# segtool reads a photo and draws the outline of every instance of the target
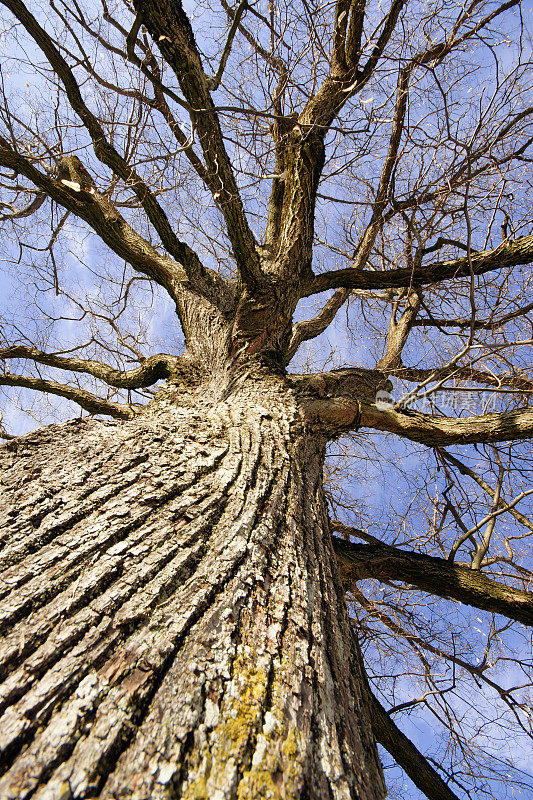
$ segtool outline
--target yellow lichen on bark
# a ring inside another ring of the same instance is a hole
[[[247,800],[252,797],[268,798],[270,800],[291,800],[300,796],[302,783],[302,747],[297,730],[293,727],[288,728],[283,724],[272,728],[268,734],[260,734],[251,766],[242,777],[238,791],[238,800]]]
[[[197,760],[197,766],[192,770],[198,776],[184,789],[183,800],[205,800],[213,798],[220,800],[226,797],[228,785],[234,784],[234,792],[230,795],[242,800],[258,796],[267,800],[285,800],[299,796],[302,782],[302,759],[303,749],[298,732],[294,727],[287,728],[280,712],[277,719],[270,711],[265,712],[267,697],[268,672],[270,665],[264,655],[260,656],[245,647],[238,654],[233,665],[232,680],[222,704],[221,713],[222,721],[214,728]]]

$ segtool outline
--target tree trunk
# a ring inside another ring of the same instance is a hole
[[[210,798],[352,798],[376,800],[386,794],[372,733],[359,653],[352,636],[330,541],[321,477],[325,441],[302,424],[294,394],[282,378],[263,376],[235,381],[217,401],[213,385],[189,391],[170,382],[143,412],[130,421],[79,420],[47,428],[2,447],[0,461],[3,468],[0,519],[2,526],[0,680],[1,798]]]

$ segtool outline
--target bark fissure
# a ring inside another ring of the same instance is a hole
[[[122,526],[110,524],[117,518],[116,506],[121,502],[115,498],[116,489],[105,492],[103,497],[98,498],[99,502],[90,511],[98,513],[101,505],[113,498],[115,501],[108,512],[102,541],[95,540],[90,534],[85,537],[85,547],[82,539],[78,541],[78,548],[71,550],[68,543],[71,536],[72,526],[81,521],[87,521],[87,509],[77,509],[72,517],[63,522],[53,532],[64,533],[62,550],[56,539],[52,546],[52,558],[44,551],[36,560],[28,559],[22,572],[18,566],[7,570],[3,579],[9,584],[10,580],[21,581],[37,572],[37,576],[22,588],[20,585],[15,588],[16,596],[12,602],[7,596],[4,600],[4,611],[0,615],[0,630],[5,628],[22,615],[28,607],[34,609],[60,590],[69,585],[86,563],[86,559],[92,554],[108,547],[109,543],[117,544],[122,540],[126,540],[131,532],[136,530],[152,516],[150,498],[145,495],[140,497],[139,504],[141,509],[136,518]],[[184,484],[168,489],[159,497],[155,498],[160,509],[190,487],[186,481]],[[139,473],[135,478],[125,484],[125,488],[135,487],[133,495],[140,496],[142,484],[141,476]],[[61,562],[59,579],[55,580],[56,562]],[[65,567],[72,565],[73,571],[66,572]],[[43,574],[42,570],[43,562],[48,568]]]

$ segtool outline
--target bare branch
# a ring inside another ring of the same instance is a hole
[[[482,329],[494,331],[500,328],[508,322],[518,318],[527,314],[533,310],[533,302],[522,307],[503,316],[496,319],[474,320],[473,323],[475,329]],[[467,328],[472,325],[472,320],[468,318],[455,319],[437,318],[432,317],[426,318],[418,318],[413,321],[413,326],[433,327],[444,328],[448,327]]]
[[[398,321],[396,318],[398,301],[395,302],[389,326],[387,345],[386,353],[376,365],[376,369],[387,371],[399,367],[402,362],[402,352],[414,323],[420,307],[420,297],[418,293],[414,293],[409,296],[406,308]]]
[[[355,544],[333,536],[333,542],[339,565],[340,575],[347,590],[361,579],[373,578],[383,581],[401,581],[414,586],[418,589],[440,597],[453,599],[465,604],[493,613],[498,613],[529,626],[533,626],[533,592],[522,591],[498,582],[486,576],[479,570],[453,564],[445,559],[404,550],[384,544]],[[345,525],[345,532],[350,529]]]
[[[425,381],[430,377],[440,381],[444,378],[454,379],[460,381],[467,381],[495,387],[509,387],[526,392],[533,392],[533,380],[522,374],[507,375],[503,374],[494,374],[487,371],[478,370],[471,366],[464,366],[452,365],[448,367],[429,369],[422,369],[406,366],[389,370],[388,374],[395,376],[403,380],[420,382]]]
[[[257,42],[249,31],[244,26],[240,21],[238,27],[239,32],[244,36],[251,46],[265,61],[273,66],[277,69],[281,66],[280,59],[274,57]],[[228,16],[232,21],[235,20],[236,10],[230,7],[226,0],[221,0],[221,4]],[[266,18],[254,9],[250,4],[248,7],[251,13],[266,23],[267,27],[270,27],[270,24]]]
[[[20,0],[0,0],[22,24],[46,57],[63,84],[70,105],[81,119],[91,138],[96,156],[128,185],[132,188],[142,205],[148,217],[159,235],[166,250],[188,271],[190,261],[194,263],[195,269],[199,269],[199,262],[184,244],[178,240],[170,225],[167,216],[154,195],[132,166],[127,163],[108,140],[98,119],[89,109],[83,99],[77,82],[72,71],[51,38]]]
[[[472,559],[472,569],[479,569],[483,562],[483,559],[488,549],[496,518],[509,511],[512,511],[517,504],[526,497],[533,494],[533,489],[527,490],[519,494],[510,502],[499,508],[500,492],[497,487],[493,500],[493,508],[491,512],[469,529],[465,530],[463,534],[453,544],[448,557],[448,561],[452,563],[457,552],[463,543],[470,539],[471,541],[475,542],[476,551]],[[483,525],[487,525],[487,529],[481,543],[475,541],[473,534],[477,532]],[[500,476],[499,485],[503,479],[503,471]]]
[[[387,45],[396,26],[401,10],[406,4],[405,0],[393,0],[391,7],[383,25],[382,29],[377,42],[370,56],[363,69],[359,83],[363,86],[373,73],[377,64]]]
[[[37,193],[33,200],[24,209],[18,209],[11,205],[0,203],[1,208],[11,208],[11,213],[0,214],[0,221],[20,219],[27,217],[34,213],[42,206],[45,201],[47,196],[44,192],[37,192]]]
[[[208,80],[208,86],[211,91],[217,90],[220,84],[231,50],[235,35],[239,27],[240,21],[244,13],[248,6],[247,0],[241,0],[233,16],[233,20],[228,35],[220,60],[219,66],[214,77]]]
[[[461,444],[487,443],[528,439],[533,438],[533,409],[524,409],[464,418],[455,418],[431,416],[408,410],[380,410],[366,401],[359,400],[356,394],[350,396],[345,388],[340,395],[307,400],[302,407],[302,412],[308,424],[320,426],[329,437],[335,438],[343,433],[365,427],[381,431],[394,433],[404,438],[433,447]],[[318,386],[320,380],[320,374],[312,377]]]
[[[409,83],[412,74],[419,61],[415,58],[399,72],[396,94],[396,101],[390,135],[388,151],[383,163],[378,187],[373,205],[371,219],[358,245],[354,269],[360,269],[365,265],[374,244],[382,223],[382,216],[388,201],[389,188],[392,174],[397,161],[400,144],[404,127],[405,118],[408,106],[408,95]]]
[[[4,137],[0,137],[0,165],[10,168],[23,175],[55,201],[88,223],[109,247],[136,270],[147,275],[165,288],[177,303],[181,284],[187,284],[192,290],[204,295],[218,306],[228,301],[229,289],[217,274],[205,269],[192,249],[181,243],[181,260],[177,262],[159,252],[130,226],[109,200],[92,186],[84,186],[84,176],[88,174],[83,168],[83,177],[78,167],[82,163],[75,157],[65,158],[72,180],[55,180],[39,170],[24,156],[14,150]]]
[[[416,267],[412,269],[402,268],[383,271],[374,271],[350,268],[332,271],[315,276],[305,288],[302,297],[331,289],[342,287],[353,289],[377,289],[428,285],[444,281],[470,276],[469,257],[462,258]],[[533,236],[525,236],[510,242],[506,242],[494,249],[471,254],[470,258],[473,275],[481,275],[492,271],[533,263]]]
[[[114,402],[98,397],[83,389],[58,383],[54,381],[32,377],[9,374],[0,374],[0,385],[26,388],[45,393],[56,395],[75,402],[85,410],[93,414],[107,415],[117,419],[131,419],[135,414],[135,407],[128,405]]]
[[[439,455],[447,462],[453,465],[461,474],[469,477],[477,483],[494,501],[496,498],[496,493],[488,483],[479,475],[473,470],[450,453],[442,448],[438,448]],[[515,508],[507,507],[507,511],[519,522],[533,532],[533,523],[524,515]],[[503,497],[499,497],[498,507],[502,508],[507,505]]]
[[[303,342],[315,338],[325,331],[334,318],[337,312],[349,297],[350,291],[345,289],[338,289],[321,310],[317,316],[311,319],[299,322],[293,325],[292,334],[287,353],[286,359],[286,363],[289,363]]]
[[[177,357],[165,354],[158,354],[145,359],[137,368],[127,371],[118,370],[96,361],[63,356],[55,354],[41,352],[37,348],[23,345],[13,345],[0,350],[0,361],[17,358],[28,359],[41,364],[74,372],[89,374],[110,386],[127,389],[136,389],[153,385],[159,380],[181,371],[183,360]]]
[[[265,278],[261,270],[255,239],[248,224],[230,160],[226,151],[217,113],[211,97],[209,80],[204,72],[191,25],[180,0],[172,0],[164,4],[154,3],[150,0],[136,0],[135,7],[165,60],[175,72],[181,89],[189,104],[192,123],[198,133],[210,181],[216,186],[214,198],[225,219],[227,231],[241,279],[251,289],[264,286]]]
[[[429,800],[459,800],[428,761],[398,727],[369,689],[368,693],[371,699],[371,712],[372,728],[377,741],[383,746],[408,775],[416,786],[424,793]]]
[[[388,431],[429,446],[445,446],[453,444],[474,444],[528,439],[533,437],[533,408],[462,418],[435,417],[410,411],[399,412],[394,410],[380,411],[375,407],[365,405],[361,411],[361,427],[368,427],[383,431]]]

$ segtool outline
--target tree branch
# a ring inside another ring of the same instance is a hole
[[[292,326],[292,334],[287,353],[286,359],[286,363],[289,363],[303,342],[315,338],[325,331],[334,318],[337,312],[342,306],[349,296],[350,291],[343,288],[337,290],[331,298],[327,302],[316,317],[311,319],[299,322]]]
[[[108,140],[98,119],[89,109],[83,99],[77,82],[71,69],[57,48],[54,42],[20,0],[0,0],[20,22],[47,58],[52,68],[63,84],[70,105],[80,118],[91,138],[96,157],[122,179],[135,193],[148,217],[158,234],[165,249],[188,271],[192,265],[197,273],[201,267],[200,262],[190,249],[179,241],[171,227],[166,214],[154,195],[132,166],[126,162]],[[206,280],[205,273],[202,278]]]
[[[360,55],[362,37],[364,30],[364,20],[366,4],[366,0],[352,0],[351,7],[350,19],[346,36],[345,49],[347,63],[353,66],[357,66]]]
[[[533,390],[533,380],[523,375],[505,375],[495,374],[482,370],[477,370],[473,367],[453,365],[449,367],[430,369],[426,368],[400,367],[387,370],[388,374],[407,381],[422,382],[433,376],[437,381],[447,377],[465,381],[498,387],[504,386],[528,392]]]
[[[122,258],[136,270],[148,276],[164,288],[177,303],[181,285],[185,284],[193,291],[205,297],[220,309],[231,302],[229,289],[224,280],[213,272],[204,268],[194,251],[186,245],[181,243],[181,260],[176,261],[161,253],[131,227],[108,199],[92,186],[83,186],[83,179],[78,173],[75,164],[82,164],[75,156],[63,161],[70,169],[71,181],[55,180],[35,167],[30,160],[12,148],[8,141],[0,136],[0,164],[24,176],[56,202],[88,223],[113,252]]]
[[[315,276],[304,288],[301,296],[309,296],[316,293],[342,287],[353,289],[378,289],[427,285],[458,278],[484,274],[493,271],[533,262],[533,236],[525,236],[510,242],[506,242],[494,249],[471,254],[462,258],[412,268],[401,268],[384,271],[374,271],[350,268],[331,271]]]
[[[135,7],[151,36],[156,43],[163,57],[176,74],[181,89],[189,105],[193,127],[198,131],[210,185],[214,191],[213,197],[225,220],[227,233],[231,243],[238,271],[243,282],[251,291],[265,284],[255,240],[248,224],[230,160],[226,151],[219,120],[210,92],[210,80],[204,72],[191,25],[180,0],[136,0]]]
[[[314,210],[319,178],[324,164],[324,138],[333,121],[348,100],[362,90],[374,72],[396,27],[405,0],[393,0],[372,52],[363,68],[357,68],[358,54],[352,49],[357,43],[363,21],[364,5],[338,0],[335,13],[334,43],[329,74],[316,92],[307,102],[290,134],[291,141],[287,161],[287,184],[292,190],[284,192],[282,216],[283,228],[278,247],[278,259],[285,263],[279,272],[287,274],[296,273],[305,278],[309,271],[311,260],[307,253],[301,253],[299,266],[288,257],[296,241],[303,241],[310,251],[312,226],[303,222]],[[389,200],[389,186],[399,150],[407,107],[409,81],[414,71],[419,66],[441,60],[496,16],[518,1],[510,0],[456,39],[459,26],[465,22],[467,15],[463,16],[448,38],[413,56],[408,63],[399,70],[396,94],[396,102],[387,155],[384,160],[370,221],[358,245],[355,266],[350,270],[342,270],[315,277],[301,296],[305,296],[333,288],[383,288],[387,286],[411,286],[430,282],[426,277],[420,281],[414,272],[425,276],[425,268],[405,271],[404,283],[372,283],[368,273],[363,273],[362,268],[366,263],[380,229],[384,211]],[[351,46],[353,61],[347,58],[345,46],[347,18],[350,10],[355,19]],[[470,253],[465,268],[465,274],[471,275]]]
[[[9,374],[0,374],[0,385],[26,388],[63,397],[74,402],[92,414],[98,414],[107,415],[117,419],[131,419],[135,414],[134,406],[113,402],[96,396],[83,389],[58,383],[54,381],[31,377]]]
[[[428,415],[406,409],[398,410],[386,406],[378,408],[376,402],[378,391],[387,391],[391,385],[383,371],[346,368],[307,376],[288,376],[288,380],[299,389],[301,413],[307,424],[320,426],[327,436],[334,438],[351,430],[366,427],[394,433],[405,438],[433,447],[445,446],[455,444],[470,444],[529,439],[533,437],[533,408],[461,418]]]
[[[416,786],[424,793],[429,800],[460,800],[455,793],[448,787],[439,774],[405,734],[401,731],[369,689],[372,730],[376,739],[389,753],[408,775]]]
[[[473,327],[476,329],[496,330],[508,322],[525,315],[533,310],[533,303],[530,303],[497,319],[473,320],[470,318],[450,319],[436,318],[432,317],[428,318],[418,318],[413,322],[413,326],[433,327],[444,328],[448,327],[469,328]]]
[[[127,389],[136,389],[153,385],[159,380],[170,376],[173,372],[180,371],[182,360],[177,357],[165,354],[158,354],[145,359],[137,368],[127,371],[118,370],[96,361],[63,356],[41,352],[37,348],[23,345],[13,345],[0,350],[0,361],[18,358],[29,359],[37,363],[74,372],[89,374],[110,386]]]
[[[272,187],[269,202],[267,221],[264,238],[265,245],[270,248],[275,244],[279,236],[284,194],[286,183],[286,167],[285,158],[289,135],[297,116],[296,114],[285,116],[283,110],[283,97],[287,84],[289,75],[287,67],[282,58],[266,50],[239,21],[237,26],[239,31],[250,45],[278,75],[277,83],[272,96],[272,113],[252,111],[271,119],[271,133],[274,144],[275,161]],[[247,5],[248,10],[265,24],[270,31],[272,39],[277,35],[272,24],[251,5]],[[237,11],[231,8],[225,0],[221,0],[221,4],[230,19],[235,23]],[[270,13],[273,14],[273,6]]]
[[[414,323],[420,307],[420,297],[418,293],[413,293],[408,297],[407,306],[398,321],[396,318],[398,302],[394,304],[389,327],[386,352],[376,365],[376,369],[387,371],[399,367],[402,362],[402,352]]]
[[[0,214],[0,221],[19,219],[30,216],[38,210],[42,206],[46,199],[46,194],[43,192],[37,192],[33,200],[23,209],[18,209],[13,205],[4,203],[0,203],[3,208],[11,208],[11,213],[4,214]]]
[[[344,105],[362,86],[360,74],[355,66],[346,64],[344,45],[347,20],[350,3],[338,2],[336,6],[335,39],[331,62],[330,73],[316,92],[307,102],[298,117],[287,122],[286,143],[283,160],[285,185],[282,197],[279,185],[274,182],[271,207],[278,214],[280,234],[275,244],[275,252],[273,256],[278,274],[286,279],[296,280],[307,279],[311,272],[315,206],[318,186],[325,159],[325,137],[334,119]],[[374,54],[379,58],[391,35],[405,0],[393,0],[391,8],[383,26]],[[392,149],[399,138],[394,127],[391,142]],[[358,14],[356,3],[351,12]]]
[[[369,404],[375,401],[377,392],[381,390],[389,391],[393,385],[382,371],[357,368],[341,368],[325,372],[313,374],[289,374],[286,378],[289,384],[297,390],[298,395],[302,402],[302,408],[305,409],[308,404],[312,404],[318,396],[323,403],[333,402],[337,399],[355,402],[365,402]]]
[[[414,651],[425,668],[428,662],[421,651],[424,650],[459,667],[473,677],[478,682],[482,682],[493,691],[498,694],[516,716],[516,709],[511,698],[512,690],[503,689],[499,684],[489,678],[487,674],[487,668],[491,665],[487,660],[487,651],[481,662],[474,664],[461,658],[455,652],[448,652],[422,636],[406,629],[373,603],[358,589],[354,588],[350,593],[355,601],[371,616],[377,619],[397,637],[403,638]]]
[[[438,448],[438,452],[443,460],[453,465],[461,474],[469,477],[473,480],[494,500],[496,499],[496,492],[484,479],[473,470],[447,451],[442,448]],[[506,510],[520,523],[533,532],[533,523],[523,514],[515,508],[509,507],[503,497],[500,497],[498,501],[498,509],[507,506]]]
[[[357,581],[367,578],[375,578],[382,581],[393,580],[408,583],[423,591],[445,598],[450,598],[471,606],[493,613],[498,613],[529,626],[533,626],[533,592],[522,591],[502,584],[486,576],[480,571],[457,565],[441,558],[403,550],[384,544],[353,544],[337,537],[332,537],[341,577],[346,590]]]
[[[489,169],[507,164],[516,158],[521,156],[533,142],[533,137],[528,138],[525,142],[510,153],[498,158],[494,154],[494,150],[497,144],[503,141],[517,124],[533,114],[533,107],[530,106],[517,114],[509,121],[493,136],[486,140],[475,150],[468,153],[453,173],[448,175],[446,181],[446,189],[442,186],[435,189],[426,188],[419,191],[418,195],[396,199],[391,199],[391,208],[384,214],[383,222],[390,222],[397,214],[413,208],[421,208],[424,204],[438,202],[451,190],[457,190],[474,179],[484,174]],[[487,162],[473,169],[473,165],[477,163],[484,155],[488,157]]]
[[[404,5],[406,5],[406,0],[393,0],[391,7],[384,23],[376,44],[362,71],[360,83],[364,85],[371,76],[390,39],[396,25],[400,13]]]
[[[434,417],[416,412],[391,410],[381,411],[374,406],[364,405],[361,410],[360,426],[395,433],[405,438],[430,446],[445,446],[453,444],[473,444],[528,439],[533,437],[533,408],[461,418]]]
[[[409,84],[413,71],[420,62],[416,56],[408,65],[400,70],[398,77],[395,107],[391,129],[388,151],[383,163],[378,187],[373,205],[371,219],[356,249],[356,256],[355,269],[361,268],[367,261],[382,224],[382,216],[388,202],[390,181],[396,164],[408,106],[408,98]]]
[[[226,42],[222,53],[218,69],[214,77],[208,80],[208,86],[211,91],[217,90],[220,84],[231,50],[235,35],[240,25],[240,21],[245,11],[248,7],[248,0],[241,0],[234,14]]]
[[[383,23],[381,31],[375,46],[364,68],[358,71],[354,62],[347,64],[343,50],[344,34],[347,18],[341,15],[348,12],[348,4],[339,2],[336,7],[336,20],[334,45],[331,61],[331,71],[317,91],[307,102],[299,118],[300,124],[307,126],[320,126],[324,135],[336,116],[347,101],[363,87],[370,78],[392,35],[405,0],[393,0],[391,7]],[[357,14],[357,7],[355,3],[351,12]]]

